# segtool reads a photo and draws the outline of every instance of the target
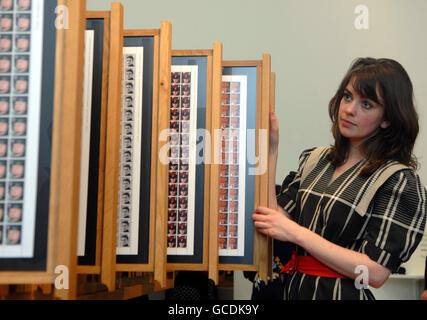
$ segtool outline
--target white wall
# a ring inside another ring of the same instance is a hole
[[[420,120],[421,131],[415,149],[421,164],[420,175],[427,182],[427,115],[425,109],[427,102],[427,45],[424,34],[427,29],[427,1],[423,0],[262,0],[154,0],[150,1],[122,0],[125,16],[125,28],[158,28],[161,20],[171,20],[173,31],[172,49],[210,49],[215,41],[223,42],[225,60],[242,59],[260,59],[263,53],[270,53],[272,57],[272,69],[277,74],[276,97],[276,110],[280,123],[280,149],[276,179],[278,184],[290,170],[296,169],[298,156],[303,149],[318,145],[331,144],[330,123],[327,111],[327,106],[344,74],[354,59],[361,56],[386,57],[398,60],[408,72],[413,82]],[[358,4],[365,4],[369,10],[369,30],[357,30],[354,25],[357,14],[353,13]],[[109,10],[111,0],[87,0],[87,10]]]

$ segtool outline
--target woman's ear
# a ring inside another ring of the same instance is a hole
[[[388,126],[389,128],[390,122],[386,120],[383,120],[380,125],[380,126],[382,129],[386,129]]]

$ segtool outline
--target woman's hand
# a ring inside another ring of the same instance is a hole
[[[270,139],[269,146],[269,150],[270,154],[273,154],[277,152],[279,143],[279,124],[278,119],[274,111],[270,111],[270,118],[269,139]]]
[[[277,240],[291,242],[296,243],[297,239],[302,227],[287,217],[281,212],[276,210],[265,207],[258,207],[252,217],[256,230],[259,232]]]

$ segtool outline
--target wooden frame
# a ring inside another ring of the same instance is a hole
[[[262,61],[222,61],[223,67],[255,67],[257,71],[256,117],[256,130],[265,129],[268,133],[269,123],[269,113],[270,103],[275,101],[272,99],[273,91],[271,83],[271,60],[269,54],[264,54]],[[272,257],[272,247],[271,240],[254,231],[253,264],[238,264],[232,263],[228,264],[220,263],[218,258],[216,258],[218,262],[216,265],[214,261],[209,260],[209,277],[216,282],[218,281],[218,270],[224,270],[231,271],[236,270],[259,271],[261,278],[264,279],[271,275]],[[267,189],[260,186],[268,186],[268,169],[263,174],[255,176],[254,207],[263,206],[268,206],[268,196]],[[218,219],[217,217],[219,197],[218,191],[214,187],[211,191],[211,225],[218,225]],[[215,259],[215,255],[218,256],[218,230],[212,231],[218,228],[211,228],[211,237],[210,247],[211,253],[210,257]],[[211,174],[211,184],[218,187],[219,183],[214,183],[214,179],[219,177],[219,167],[212,165]],[[213,110],[218,110],[212,115],[212,119],[218,119],[215,123],[213,122],[213,127],[219,128],[219,101],[215,101],[218,107],[213,106]],[[257,133],[256,138],[256,146],[255,150],[259,151],[259,136]],[[261,156],[258,153],[257,157]]]
[[[98,189],[99,190],[97,200],[97,215],[96,230],[99,230],[96,234],[95,259],[95,263],[92,265],[78,265],[77,269],[77,273],[82,274],[100,274],[101,270],[101,250],[102,232],[99,231],[103,229],[102,228],[104,197],[104,186],[105,164],[106,132],[106,126],[108,87],[109,52],[110,28],[110,11],[86,11],[86,19],[103,20],[104,25],[103,52],[102,62],[103,60],[102,76],[101,83],[102,81],[101,112],[99,121],[100,123],[99,160]]]
[[[104,208],[102,249],[101,272],[101,282],[106,285],[109,291],[114,291],[116,287],[116,276],[115,271],[117,219],[117,213],[118,201],[117,197],[118,191],[119,150],[120,144],[120,120],[121,100],[122,72],[123,23],[123,5],[117,2],[111,3],[110,32],[110,59],[108,75],[108,96],[107,119],[106,152],[105,173],[104,196]]]
[[[166,239],[157,241],[154,239],[161,239],[162,229],[167,226],[161,224],[162,218],[159,207],[158,194],[162,192],[156,182],[161,172],[161,163],[158,158],[160,144],[158,138],[164,124],[160,119],[169,115],[163,114],[161,104],[165,105],[165,92],[169,92],[170,88],[171,31],[171,26],[169,22],[162,20],[160,29],[140,30],[123,30],[123,6],[119,3],[112,3],[111,18],[110,66],[109,73],[107,132],[105,189],[104,194],[104,214],[101,282],[106,285],[109,291],[113,291],[117,288],[116,272],[154,272],[154,277],[148,282],[157,281],[152,287],[164,288],[170,281],[167,277],[165,268],[166,250]],[[117,214],[118,202],[117,196],[118,192],[120,133],[122,73],[122,60],[124,41],[125,37],[154,37],[153,92],[152,110],[151,163],[150,226],[148,263],[118,263],[116,251]]]
[[[15,284],[34,284],[53,283],[55,279],[55,267],[60,265],[68,268],[69,286],[68,290],[55,289],[55,296],[64,299],[74,298],[76,291],[76,244],[78,201],[79,176],[74,173],[79,171],[80,163],[80,135],[81,121],[80,112],[82,93],[83,68],[76,68],[76,66],[83,66],[83,52],[84,12],[86,5],[86,0],[71,1],[60,0],[54,4],[68,7],[69,29],[58,28],[56,32],[55,75],[53,109],[52,150],[50,180],[49,215],[47,249],[47,262],[45,271],[0,272],[0,283]]]
[[[63,48],[68,48],[60,53],[64,55],[62,63],[57,61],[57,69],[61,70],[60,77],[63,82],[61,96],[55,99],[55,105],[59,104],[62,108],[62,115],[61,128],[54,128],[54,132],[61,130],[56,136],[63,137],[70,136],[68,140],[62,139],[56,142],[61,151],[61,161],[60,172],[56,172],[54,180],[64,181],[70,185],[60,191],[61,195],[56,204],[57,223],[58,229],[56,240],[58,249],[56,263],[58,265],[68,266],[69,272],[69,289],[55,289],[55,296],[64,299],[74,299],[77,294],[77,225],[79,177],[75,173],[80,171],[81,119],[81,111],[83,71],[83,60],[86,1],[58,1],[58,3],[68,6],[70,22],[70,29],[58,30],[59,43],[65,40]],[[67,168],[71,168],[65,176],[62,172]],[[70,145],[71,149],[75,151],[70,152]]]
[[[169,21],[161,21],[160,44],[160,60],[163,61],[159,66],[159,87],[158,98],[159,106],[157,116],[157,131],[152,133],[157,137],[156,145],[152,145],[156,155],[156,176],[158,181],[167,181],[168,173],[168,165],[163,163],[158,156],[167,141],[158,139],[161,133],[169,129],[170,109],[169,111],[171,83],[171,63],[172,27]],[[156,183],[155,190],[156,199],[155,203],[156,217],[155,228],[156,240],[157,238],[154,260],[154,280],[160,288],[165,288],[167,284],[167,276],[166,263],[167,259],[166,250],[167,245],[166,241],[167,231],[167,204],[164,200],[164,195],[167,194],[168,186],[166,183]]]
[[[209,225],[210,189],[211,183],[210,179],[211,151],[211,136],[210,139],[205,140],[206,143],[204,151],[205,159],[204,163],[209,165],[205,166],[204,175],[204,188],[203,192],[204,196],[203,211],[203,225],[202,238],[203,243],[202,247],[203,253],[201,258],[201,262],[167,262],[167,271],[186,270],[208,271],[209,247]],[[211,127],[212,99],[213,94],[212,90],[214,86],[214,81],[213,74],[221,72],[221,63],[222,59],[216,59],[216,65],[213,57],[222,56],[222,47],[220,43],[215,43],[213,50],[172,50],[172,60],[175,56],[177,59],[187,57],[202,58],[206,59],[206,100],[205,108],[206,112],[205,123],[205,128],[208,133],[212,133]],[[195,252],[193,256],[198,255]]]
[[[48,284],[43,290],[52,294],[52,285],[58,277],[56,266],[66,266],[69,287],[63,289],[55,288],[53,296],[62,299],[91,298],[129,298],[171,287],[173,282],[173,271],[182,270],[208,271],[208,277],[218,283],[218,270],[244,270],[259,271],[261,278],[265,280],[271,275],[272,253],[272,241],[255,231],[253,238],[253,264],[221,263],[218,248],[219,177],[220,147],[215,141],[219,141],[220,114],[221,98],[222,68],[233,66],[255,67],[257,71],[256,88],[256,130],[269,129],[269,109],[274,108],[275,96],[275,74],[271,72],[271,56],[265,53],[261,61],[222,61],[223,49],[221,43],[215,42],[212,50],[172,50],[172,27],[169,21],[162,21],[160,29],[138,30],[123,30],[124,14],[123,5],[118,2],[111,3],[111,11],[85,11],[86,0],[58,0],[55,4],[68,8],[68,28],[56,30],[54,99],[50,183],[49,214],[46,271],[0,271],[0,284],[23,284],[35,290],[35,285]],[[164,196],[168,194],[168,164],[163,163],[158,155],[168,142],[161,137],[169,131],[172,57],[207,57],[206,94],[206,129],[211,135],[211,147],[204,152],[211,162],[204,170],[203,237],[203,251],[201,262],[167,262],[167,238],[168,206]],[[116,245],[118,208],[120,132],[123,46],[126,37],[152,37],[154,41],[153,79],[152,98],[151,163],[148,256],[148,263],[129,263],[117,262]],[[104,19],[104,25],[101,111],[100,116],[100,140],[97,206],[95,263],[91,265],[79,265],[77,256],[78,220],[80,174],[81,136],[82,129],[81,116],[83,92],[84,39],[85,23],[87,19]],[[254,206],[268,206],[268,188],[268,173],[255,176]],[[94,281],[78,281],[78,274],[100,275]],[[116,272],[130,272],[129,277],[119,278]],[[256,150],[260,150],[260,136],[256,135]],[[0,286],[0,292],[4,296],[5,288]]]
[[[219,192],[218,188],[212,188],[210,192],[210,208],[209,225],[211,226],[209,234],[209,255],[208,278],[213,280],[217,285],[218,281],[218,263],[219,259],[218,254],[218,222],[219,202]],[[211,124],[210,128],[211,132],[216,128],[220,128],[220,116],[221,94],[222,72],[222,68],[213,70],[212,99],[212,103]],[[213,159],[210,170],[210,183],[214,186],[219,186],[219,171],[220,151],[216,143],[212,143],[211,154]],[[218,65],[223,66],[223,50],[222,43],[215,43],[213,61],[214,65]],[[213,139],[215,141],[219,141],[219,136],[214,134]]]
[[[148,251],[148,263],[124,263],[116,262],[116,271],[143,272],[154,272],[155,233],[154,233],[156,217],[155,210],[155,199],[156,181],[157,183],[156,174],[157,154],[151,151],[151,163],[150,186],[151,191],[150,194],[149,228]],[[157,132],[158,93],[159,87],[159,61],[160,39],[160,29],[137,29],[135,30],[124,30],[124,38],[153,38],[154,45],[153,60],[153,80],[151,112],[152,132]],[[151,150],[157,145],[158,136],[151,134]]]

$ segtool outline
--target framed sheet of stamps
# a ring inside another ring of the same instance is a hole
[[[220,65],[214,66],[213,57],[215,50],[173,50],[172,55],[170,105],[170,114],[169,125],[170,129],[169,146],[168,186],[167,249],[167,261],[169,270],[189,269],[189,265],[206,270],[208,269],[209,203],[209,173],[211,140],[210,123],[212,88],[212,76],[214,67],[220,70]]]
[[[150,252],[150,237],[153,238],[152,226],[155,218],[151,215],[151,186],[152,172],[151,168],[152,156],[151,148],[152,144],[153,90],[155,79],[155,47],[158,40],[157,36],[143,32],[125,30],[123,48],[123,69],[121,143],[119,184],[119,202],[117,228],[117,257],[116,262],[119,269],[122,264],[149,264]]]
[[[171,128],[170,149],[169,181],[168,190],[168,255],[194,255],[195,195],[196,163],[196,150],[194,145],[197,122],[198,66],[182,66],[172,65],[171,94],[171,113],[170,124]]]
[[[155,208],[157,197],[156,183],[158,179],[156,170],[158,163],[157,143],[158,135],[158,120],[160,93],[160,78],[170,74],[170,68],[160,68],[170,60],[170,50],[162,57],[161,53],[166,44],[171,42],[171,29],[169,21],[161,22],[161,29],[122,29],[123,25],[117,21],[123,19],[123,7],[119,2],[112,3],[111,24],[108,105],[106,148],[106,179],[104,197],[104,214],[101,271],[101,280],[111,292],[117,287],[117,272],[153,272],[156,258],[163,252],[166,259],[166,238],[163,243],[164,249],[156,250],[155,231],[157,218]],[[166,272],[159,273],[162,281],[166,282]]]
[[[221,95],[221,111],[220,115],[221,133],[221,151],[219,205],[220,209],[219,218],[219,256],[244,256],[245,248],[245,243],[244,239],[245,231],[246,195],[246,161],[247,101],[247,89],[248,75],[232,75],[230,76],[223,76],[222,80]]]
[[[255,141],[257,89],[257,67],[224,67],[221,88],[221,104],[220,115],[221,137],[221,161],[220,165],[218,229],[219,263],[235,263],[250,264],[253,259],[253,236],[254,230],[250,218],[254,210],[254,197],[249,195],[254,194],[255,175],[248,169],[252,168],[250,152],[254,152]]]
[[[81,159],[80,172],[79,218],[77,251],[79,265],[92,266],[100,264],[100,236],[99,232],[103,209],[102,203],[103,183],[103,177],[102,173],[105,154],[105,132],[106,96],[106,84],[107,75],[104,71],[105,53],[108,43],[104,43],[108,37],[108,21],[105,13],[94,13],[88,12],[86,22],[85,43],[84,87],[83,96]]]
[[[83,88],[84,0],[58,2],[54,0],[2,0],[0,4],[0,135],[0,238],[0,283],[11,284],[53,283],[55,265],[67,265],[73,271],[77,251],[66,248],[76,248],[77,236],[79,172],[73,172],[79,165],[81,151],[80,144],[81,116]],[[69,28],[61,21],[57,20],[59,14],[70,14]],[[74,284],[75,272],[69,272],[69,281]],[[68,297],[70,290],[63,295]]]
[[[142,99],[143,85],[142,87],[144,47],[123,47],[123,70],[122,93],[121,137],[121,142],[119,184],[119,197],[117,241],[117,254],[120,255],[138,254],[138,248],[139,218],[140,210],[140,180],[141,156],[142,136],[141,131],[143,122],[142,115]]]
[[[199,79],[199,65],[176,65],[178,59],[186,59],[181,57],[172,57],[171,84],[170,126],[171,130],[170,143],[170,154],[168,190],[168,255],[185,256],[194,256],[195,237],[196,195],[195,183],[196,179],[196,150],[195,145],[197,129],[198,111],[198,96],[203,90],[203,86],[198,91]]]
[[[54,70],[52,64],[55,54],[55,40],[54,15],[55,1],[14,1],[1,1],[0,12],[0,270],[42,270],[46,267],[48,214],[51,152]]]
[[[268,185],[268,139],[269,109],[273,100],[270,64],[270,55],[264,54],[263,60],[249,61],[223,61],[220,110],[221,148],[221,162],[219,170],[219,185],[218,238],[219,270],[250,270],[259,271],[264,280],[271,269],[272,260],[271,240],[256,232],[253,225],[252,215],[256,207],[261,205],[268,206],[268,190],[259,186]]]

